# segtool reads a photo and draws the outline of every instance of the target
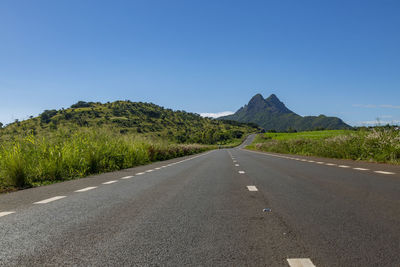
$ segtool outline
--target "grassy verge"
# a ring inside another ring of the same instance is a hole
[[[252,144],[246,148],[256,150],[280,153],[284,153],[344,159],[362,160],[385,163],[400,164],[400,131],[393,129],[375,128],[365,130],[353,131],[349,130],[329,131],[317,131],[294,133],[267,133],[258,135]]]
[[[0,143],[0,191],[7,191],[46,184],[104,172],[119,170],[149,163],[197,153],[216,148],[216,146],[192,144],[172,144],[131,135],[129,136],[105,131],[87,130],[80,130],[73,133],[59,131],[51,137],[37,137],[30,135],[19,137],[14,140]]]

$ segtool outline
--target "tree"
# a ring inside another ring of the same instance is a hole
[[[71,105],[71,108],[79,108],[90,107],[95,103],[91,102],[79,101],[75,104]]]
[[[40,118],[42,123],[49,123],[51,118],[57,114],[57,111],[55,110],[45,110],[41,115],[40,113]]]
[[[3,123],[0,122],[0,129],[3,128]]]

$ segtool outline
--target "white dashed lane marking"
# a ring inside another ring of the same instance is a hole
[[[238,167],[239,165],[240,164],[236,164],[234,165]]]
[[[102,183],[104,185],[112,184],[118,182],[115,180],[111,180],[113,181],[110,181]]]
[[[315,162],[318,164],[324,164],[324,162]]]
[[[122,179],[129,179],[135,177],[133,176],[126,176],[124,177],[120,178]]]
[[[352,169],[357,170],[366,171],[370,169],[362,168],[354,168]]]
[[[145,172],[150,173],[148,172],[153,172],[153,170],[148,170]]]
[[[244,174],[246,172],[242,171],[237,172],[240,174]]]
[[[337,167],[344,168],[350,168],[350,166],[344,165],[340,165]]]
[[[66,197],[67,196],[58,196],[54,197],[40,201],[32,203],[34,204],[44,204],[52,202]]]
[[[0,212],[0,217],[1,217],[11,214],[16,213],[14,211],[10,211],[8,212]]]
[[[142,175],[146,173],[143,172],[139,172],[141,173],[136,173],[136,175]]]
[[[326,163],[325,165],[330,166],[337,166],[337,164],[330,163]]]
[[[373,171],[376,173],[382,174],[386,174],[390,175],[395,174],[394,172],[380,171]]]
[[[315,267],[315,266],[309,258],[299,258],[297,259],[287,259],[289,266],[294,267]]]
[[[257,186],[254,186],[250,185],[252,186],[247,186],[247,189],[250,191],[257,191],[259,190],[255,187]]]
[[[91,190],[96,188],[98,187],[87,187],[79,190],[73,191],[76,192],[83,192]]]

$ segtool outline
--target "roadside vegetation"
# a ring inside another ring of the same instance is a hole
[[[153,104],[137,103],[126,101],[119,101],[106,104],[79,102],[68,109],[56,111],[46,111],[38,117],[21,122],[17,121],[0,130],[0,191],[6,191],[41,185],[95,174],[123,169],[158,161],[193,154],[220,147],[227,147],[239,144],[248,133],[256,131],[256,126],[234,122],[218,121],[207,118],[203,118],[196,114],[179,111],[168,110]]]
[[[252,144],[246,148],[256,150],[280,153],[285,153],[343,159],[361,160],[384,163],[400,164],[400,132],[398,128],[389,126],[385,127],[380,127],[362,128],[351,130],[335,130],[313,131],[290,133],[266,133],[258,135]]]

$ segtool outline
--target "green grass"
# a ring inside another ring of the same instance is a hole
[[[400,131],[390,128],[382,128],[365,129],[356,131],[350,130],[308,131],[310,132],[288,133],[267,133],[258,135],[250,146],[248,146],[249,149],[272,152],[316,156],[345,159],[362,160],[385,163],[400,164]]]
[[[312,139],[321,139],[335,136],[348,134],[353,131],[345,130],[327,130],[323,131],[308,131],[292,133],[266,133],[262,135],[257,136],[260,138],[267,139],[282,140],[297,139],[301,138]]]
[[[38,137],[30,134],[24,137],[16,137],[14,141],[2,142],[0,146],[0,190],[7,190],[41,185],[85,176],[93,174],[118,170],[167,159],[193,154],[216,148],[216,145],[180,144],[173,144],[160,140],[151,140],[138,135],[122,135],[118,133],[101,129],[83,129],[73,132],[65,132],[60,130],[54,133],[52,137]]]

